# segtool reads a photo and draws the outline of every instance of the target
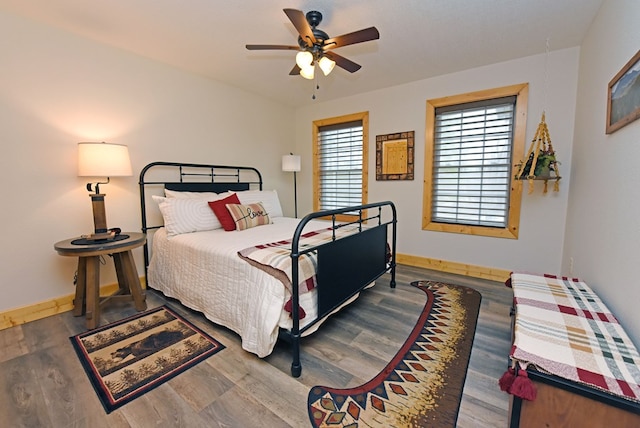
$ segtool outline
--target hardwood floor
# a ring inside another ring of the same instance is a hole
[[[511,291],[501,283],[399,265],[397,272],[397,289],[389,289],[387,275],[372,289],[368,290],[350,307],[329,319],[317,333],[302,341],[302,376],[296,379],[289,376],[290,356],[287,343],[279,343],[271,355],[262,360],[241,349],[239,337],[231,331],[208,322],[201,314],[193,312],[152,290],[147,291],[148,308],[166,304],[224,344],[226,349],[110,414],[105,413],[69,341],[69,337],[86,330],[83,317],[76,318],[69,312],[0,331],[0,425],[13,427],[310,427],[306,405],[308,390],[315,385],[342,387],[357,386],[375,376],[395,354],[413,327],[424,302],[421,292],[408,284],[412,281],[426,278],[476,288],[483,296],[480,314],[458,419],[458,427],[507,427],[508,395],[499,390],[497,380],[505,370],[510,344],[509,309],[512,298]],[[118,303],[106,307],[101,320],[103,324],[137,313],[132,304]]]

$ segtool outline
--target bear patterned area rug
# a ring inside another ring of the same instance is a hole
[[[138,397],[223,349],[223,345],[185,320],[165,306],[162,306],[72,337],[70,339],[107,413]]]
[[[318,386],[311,388],[308,397],[308,412],[313,427],[455,427],[477,322],[481,299],[481,294],[471,288],[431,281],[415,281],[411,283],[425,292],[427,300],[415,326],[405,343],[388,365],[372,380],[358,387],[341,389]]]

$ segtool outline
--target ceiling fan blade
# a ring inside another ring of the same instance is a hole
[[[286,8],[284,11],[300,35],[301,39],[306,42],[307,46],[311,47],[316,43],[316,39],[308,22],[303,12],[299,10]]]
[[[301,70],[299,66],[296,64],[290,72],[289,75],[299,75]]]
[[[259,45],[247,44],[245,49],[252,50],[300,50],[299,46],[277,45]]]
[[[327,52],[324,55],[337,63],[335,64],[346,70],[352,73],[358,71],[362,66],[348,59],[333,52]]]
[[[373,40],[381,38],[378,30],[374,27],[371,27],[364,29],[328,39],[324,43],[324,49],[333,49],[339,47],[360,43]]]

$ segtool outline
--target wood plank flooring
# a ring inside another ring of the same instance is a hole
[[[202,316],[152,290],[147,291],[148,308],[166,304],[225,345],[226,349],[110,414],[105,413],[69,341],[69,337],[86,330],[84,319],[75,317],[69,312],[0,331],[0,425],[10,427],[145,427],[310,427],[305,402],[312,385],[347,387],[360,385],[375,376],[395,354],[406,339],[424,305],[423,292],[408,285],[411,281],[423,279],[435,280],[468,286],[478,290],[483,296],[481,309],[458,420],[458,427],[507,427],[508,395],[499,390],[497,380],[505,370],[510,344],[509,309],[512,298],[511,290],[501,283],[400,265],[397,272],[397,289],[388,288],[388,276],[383,277],[373,289],[365,291],[355,303],[327,321],[316,334],[302,341],[302,377],[295,379],[290,376],[290,353],[287,343],[278,343],[271,356],[261,359],[242,350],[239,338],[234,332],[211,323]],[[104,308],[101,323],[105,324],[136,313],[131,303],[115,303]]]

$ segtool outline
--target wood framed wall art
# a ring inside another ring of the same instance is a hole
[[[376,136],[376,180],[414,180],[414,131],[403,132]]]
[[[640,49],[631,59],[616,75],[609,83],[608,88],[606,133],[610,134],[639,118],[640,118]]]

